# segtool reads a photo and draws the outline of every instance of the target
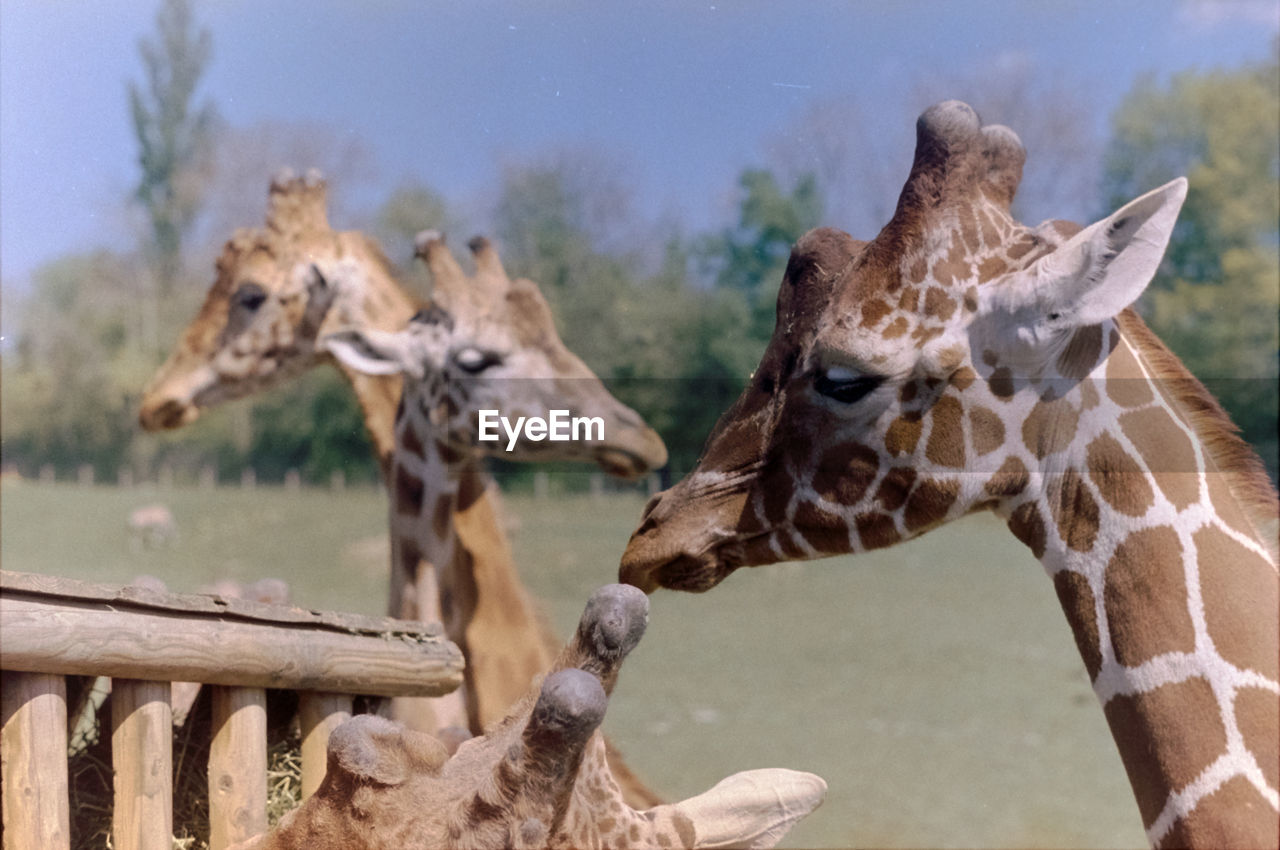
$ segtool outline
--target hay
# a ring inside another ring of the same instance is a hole
[[[112,847],[111,832],[113,801],[110,735],[102,735],[104,719],[109,727],[110,697],[94,711],[88,712],[76,728],[68,753],[71,844],[72,850],[100,850]],[[208,688],[202,691],[184,725],[174,730],[173,757],[173,850],[208,850],[210,833],[207,788],[207,766],[212,727]],[[271,826],[299,804],[301,795],[301,758],[296,695],[290,692],[268,691],[268,731],[267,808],[268,822]]]

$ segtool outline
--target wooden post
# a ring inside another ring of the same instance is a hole
[[[300,472],[296,469],[290,469],[286,471],[284,478],[284,486],[287,491],[296,491],[300,489],[301,485],[301,479]]]
[[[206,465],[201,468],[199,475],[198,484],[201,489],[214,489],[217,484],[217,470],[211,465]]]
[[[256,472],[251,468],[244,468],[241,474],[241,485],[242,489],[251,490],[256,486]]]
[[[301,749],[302,770],[301,781],[302,800],[306,800],[317,790],[326,773],[327,765],[327,742],[332,731],[352,714],[352,697],[347,695],[317,692],[300,692],[299,697],[299,718],[302,738]]]
[[[114,773],[113,847],[117,850],[170,850],[173,841],[172,788],[172,739],[173,735],[169,683],[131,679],[117,679],[112,681],[112,757]]]
[[[77,479],[80,486],[89,486],[93,485],[95,478],[95,471],[93,466],[88,464],[83,464],[78,467],[77,474]]]
[[[38,477],[41,484],[51,484],[55,482],[56,478],[55,468],[50,464],[45,464],[40,467]]]
[[[549,477],[545,470],[539,470],[534,473],[533,481],[534,495],[537,500],[541,501],[547,498],[549,491]]]
[[[134,483],[134,475],[131,467],[123,466],[118,469],[117,478],[117,485],[121,488],[131,488]]]
[[[598,499],[602,497],[604,492],[604,478],[602,473],[596,472],[592,472],[589,479],[590,487],[590,494],[593,499]]]
[[[266,691],[260,688],[216,687],[212,689],[213,734],[208,765],[210,826],[210,850],[221,850],[267,830],[266,739]]]
[[[0,711],[3,717],[3,728],[0,732],[0,768],[3,804],[3,850],[66,850],[70,847],[65,680],[59,675],[5,671],[0,689]]]
[[[344,491],[346,484],[346,479],[344,471],[339,469],[332,472],[330,476],[330,486],[331,490],[339,492]]]

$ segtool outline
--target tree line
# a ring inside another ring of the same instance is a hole
[[[191,474],[211,464],[227,480],[249,466],[270,482],[297,468],[307,480],[324,483],[338,470],[350,481],[377,478],[354,397],[334,370],[319,370],[271,394],[215,411],[193,427],[169,434],[143,434],[135,423],[141,389],[195,310],[212,278],[214,253],[233,228],[262,222],[268,176],[282,165],[319,166],[330,179],[331,220],[338,229],[365,229],[381,241],[410,288],[425,293],[424,273],[411,258],[412,235],[426,226],[462,234],[459,207],[422,184],[401,184],[368,216],[343,209],[343,191],[369,174],[371,157],[359,141],[318,128],[278,124],[239,129],[227,126],[196,92],[213,47],[184,0],[165,0],[154,31],[140,46],[144,82],[130,86],[128,115],[138,142],[139,181],[130,207],[139,237],[132,250],[101,249],[57,258],[34,272],[29,292],[16,304],[15,341],[3,357],[3,462],[27,474],[50,464],[63,476],[88,463],[109,481],[121,467],[147,477],[163,464]],[[632,212],[630,187],[604,151],[566,150],[503,169],[489,224],[511,273],[537,280],[554,311],[566,344],[665,437],[676,477],[693,465],[716,418],[738,395],[772,333],[774,301],[791,246],[809,228],[830,223],[869,237],[897,196],[881,139],[856,136],[858,104],[833,100],[802,115],[804,146],[779,142],[766,162],[740,172],[735,220],[706,232],[690,232],[675,223],[646,223]],[[1280,371],[1280,52],[1256,66],[1140,80],[1117,110],[1100,156],[1077,131],[1087,124],[1084,103],[1007,83],[958,92],[982,112],[1020,131],[1029,149],[1028,173],[1014,213],[1096,219],[1146,190],[1185,173],[1191,189],[1164,266],[1138,307],[1150,325],[1211,389],[1277,477],[1277,377]]]

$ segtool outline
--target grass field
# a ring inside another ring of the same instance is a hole
[[[1117,847],[1145,845],[1135,803],[1049,581],[1027,553],[994,519],[977,516],[885,552],[859,557],[740,571],[708,595],[655,594],[648,634],[628,662],[604,723],[638,772],[669,798],[693,795],[736,770],[780,765],[815,772],[829,782],[827,802],[788,837],[790,847]],[[278,488],[156,491],[6,482],[0,494],[0,561],[5,569],[124,582],[144,573],[162,578],[174,590],[191,591],[220,578],[282,577],[300,605],[381,614],[385,598],[384,497],[372,490],[286,492]],[[562,635],[571,631],[591,590],[614,579],[618,559],[643,504],[639,496],[507,499],[518,563]],[[171,507],[181,531],[172,548],[141,552],[132,547],[124,524],[130,510],[155,501]]]

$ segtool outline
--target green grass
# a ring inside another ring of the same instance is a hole
[[[671,799],[696,794],[733,771],[771,765],[811,770],[830,785],[826,804],[792,833],[787,846],[974,847],[1120,847],[1146,843],[1128,784],[1048,580],[1026,551],[993,519],[977,516],[887,551],[858,557],[740,571],[707,595],[655,593],[648,633],[627,664],[604,724],[639,773]],[[174,590],[192,590],[220,578],[283,577],[302,605],[379,614],[385,603],[384,497],[372,490],[286,492],[278,488],[150,491],[18,483],[5,483],[0,504],[0,560],[5,568],[125,583],[142,572],[160,577]],[[569,634],[590,591],[614,578],[619,557],[643,504],[639,496],[507,498],[517,561],[560,633]],[[130,509],[160,501],[174,512],[182,537],[168,550],[134,551],[124,525]]]

